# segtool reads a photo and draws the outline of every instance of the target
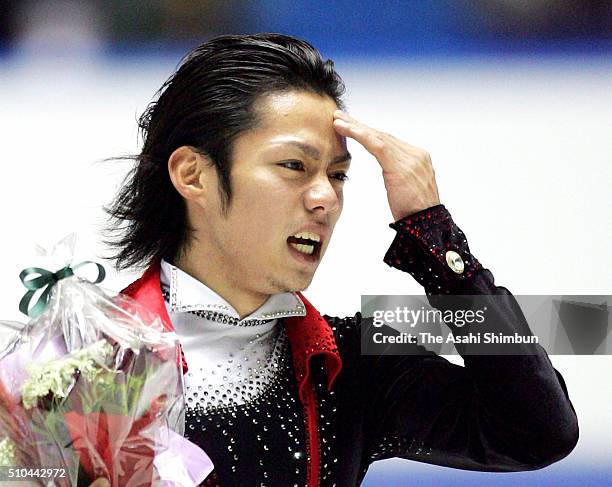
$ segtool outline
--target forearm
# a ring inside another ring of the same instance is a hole
[[[481,409],[481,413],[491,429],[507,447],[518,455],[529,455],[534,463],[548,464],[568,454],[575,445],[578,435],[577,419],[561,376],[553,367],[544,349],[536,344],[513,344],[509,355],[483,355],[483,345],[477,353],[466,354],[466,348],[459,344],[455,347],[462,354],[467,372],[473,381],[475,398]],[[449,304],[448,295],[462,295],[461,308],[487,308],[487,319],[484,324],[492,331],[506,335],[532,335],[518,303],[507,289],[495,285],[492,273],[483,267],[471,253],[466,238],[442,204],[401,220],[391,225],[399,232],[385,257],[385,263],[409,273],[423,285],[432,305],[439,309]],[[459,327],[449,324],[451,331],[456,336],[470,333],[470,326]]]

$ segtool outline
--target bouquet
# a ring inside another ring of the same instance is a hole
[[[41,268],[25,268],[20,277],[29,290],[20,303],[20,310],[33,318],[17,333],[15,323],[0,323],[0,327],[13,332],[0,354],[0,464],[28,468],[17,471],[29,472],[47,485],[70,486],[87,486],[97,478],[106,477],[113,487],[163,486],[192,487],[199,484],[212,470],[212,464],[204,452],[183,437],[185,409],[179,344],[175,335],[164,331],[160,318],[129,297],[119,294],[112,296],[95,285],[104,278],[104,268],[98,264],[84,262],[73,266],[67,265],[53,273]],[[75,275],[74,270],[88,264],[97,266],[98,275],[93,283]],[[58,244],[64,253],[75,244],[72,236]],[[38,290],[42,292],[37,303],[29,309],[33,297]]]

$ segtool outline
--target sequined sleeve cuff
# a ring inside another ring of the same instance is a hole
[[[465,236],[452,219],[450,214],[444,205],[440,204],[423,210],[392,223],[390,227],[397,231],[395,238],[383,259],[388,265],[409,273],[424,286],[427,294],[452,294],[463,288],[476,273],[482,270],[482,266],[471,253]]]

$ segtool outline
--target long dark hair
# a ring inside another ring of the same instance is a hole
[[[168,158],[177,147],[188,146],[211,159],[219,175],[221,200],[225,211],[231,202],[232,190],[230,177],[232,148],[236,136],[255,127],[258,123],[252,106],[260,95],[291,90],[303,90],[331,97],[339,108],[343,108],[344,85],[331,60],[324,61],[318,51],[307,42],[286,35],[265,33],[264,34],[219,36],[197,48],[184,57],[176,71],[162,86],[139,120],[139,128],[144,143],[140,154],[133,157],[135,164],[128,174],[111,204],[103,209],[109,216],[109,223],[102,231],[109,239],[102,241],[116,251],[106,258],[115,259],[117,270],[133,267],[145,267],[161,257],[172,263],[188,246],[193,229],[188,226],[185,202],[171,182],[167,167]]]

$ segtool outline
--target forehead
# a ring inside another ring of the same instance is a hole
[[[273,115],[282,117],[289,118],[299,115],[318,115],[310,111],[314,106],[331,116],[338,108],[334,100],[328,96],[305,91],[292,90],[283,92],[275,92],[261,96],[257,101],[255,105],[255,109],[259,115],[264,117]]]
[[[338,151],[346,148],[345,138],[339,135],[333,128],[333,114],[338,108],[334,100],[328,96],[302,91],[289,91],[262,96],[256,103],[254,107],[258,120],[258,124],[252,134],[265,140],[290,138],[317,145],[322,151]]]

